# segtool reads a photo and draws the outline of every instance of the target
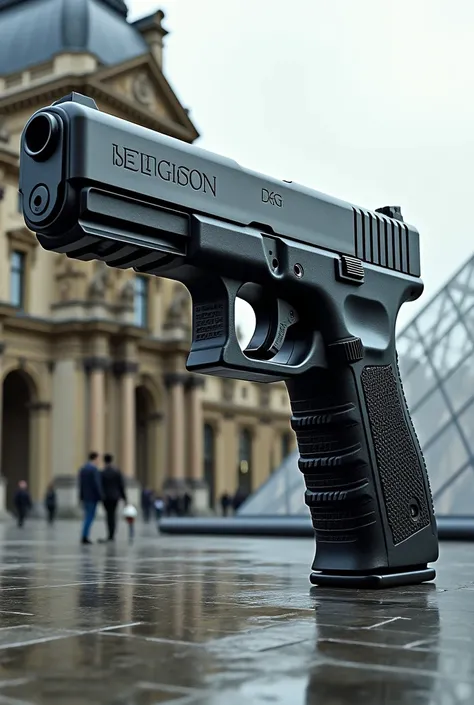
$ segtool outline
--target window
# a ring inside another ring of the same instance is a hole
[[[148,279],[142,276],[137,276],[135,279],[135,325],[142,327],[148,327]]]
[[[18,251],[13,251],[11,254],[10,267],[10,300],[13,305],[20,308],[24,308],[25,290],[25,267],[26,257],[25,253]]]

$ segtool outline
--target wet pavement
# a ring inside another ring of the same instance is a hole
[[[51,529],[33,520],[23,531],[7,524],[0,527],[0,705],[151,705],[167,703],[174,705],[346,705],[450,705],[474,702],[474,544],[442,544],[436,584],[376,592],[312,588],[308,581],[314,543],[308,539],[281,539],[157,536],[153,526],[140,527],[135,545],[127,545],[124,526],[115,545],[79,546],[77,525],[64,521]],[[94,528],[95,538],[101,534],[99,521]]]

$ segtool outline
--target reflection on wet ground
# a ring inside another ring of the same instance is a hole
[[[436,585],[372,592],[311,588],[307,578],[314,548],[311,540],[158,536],[152,527],[142,528],[136,544],[130,547],[122,534],[116,545],[78,546],[78,526],[65,521],[52,529],[34,521],[22,531],[4,524],[0,529],[0,705],[152,705],[166,703],[177,705],[344,705],[351,702],[366,705],[447,705],[474,702],[474,545],[443,544]]]

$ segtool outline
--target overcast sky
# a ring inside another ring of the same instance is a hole
[[[287,178],[370,209],[389,204],[401,205],[404,218],[420,230],[422,245],[422,273],[426,289],[421,301],[403,306],[399,322],[406,323],[472,252],[474,226],[468,208],[473,207],[474,121],[474,3],[470,0],[358,0],[188,0],[128,0],[131,20],[160,8],[167,14],[163,25],[171,32],[166,38],[164,72],[201,133],[199,145],[233,158],[245,166],[281,178]]]

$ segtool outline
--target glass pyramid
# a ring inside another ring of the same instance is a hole
[[[400,334],[397,339],[400,370],[407,400],[426,461],[432,489],[436,513],[440,515],[474,515],[474,255],[431,300]],[[240,508],[239,515],[296,515],[309,513],[303,500],[304,482],[297,465],[298,454],[295,450],[272,475]]]

